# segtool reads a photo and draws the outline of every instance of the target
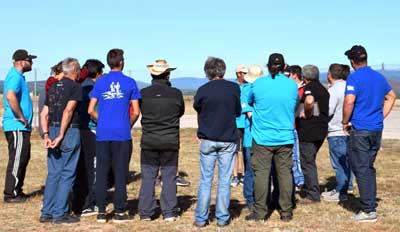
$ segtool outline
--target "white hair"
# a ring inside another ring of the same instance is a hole
[[[80,65],[78,60],[74,58],[67,58],[63,60],[62,65],[62,70],[64,74],[69,74],[73,72],[77,72],[80,68]]]

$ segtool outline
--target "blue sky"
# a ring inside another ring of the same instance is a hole
[[[133,77],[146,82],[150,79],[145,66],[158,58],[164,58],[178,68],[172,77],[190,76],[203,77],[203,63],[209,55],[224,58],[228,67],[227,77],[234,77],[234,67],[239,63],[264,65],[271,52],[283,52],[287,63],[304,65],[310,63],[326,69],[332,62],[349,63],[343,53],[354,44],[361,44],[365,46],[369,55],[369,63],[373,65],[384,63],[391,64],[400,64],[400,17],[398,13],[400,2],[396,0],[378,1],[367,0],[361,1],[325,1],[321,0],[297,1],[219,1],[215,0],[189,1],[152,1],[120,0],[107,1],[81,0],[58,1],[50,0],[22,0],[18,1],[3,1],[0,10],[0,80],[4,79],[5,74],[11,65],[11,56],[15,49],[24,48],[38,56],[34,64],[38,71],[38,80],[47,78],[50,66],[67,57],[77,57],[82,63],[89,58],[97,58],[106,63],[105,57],[108,50],[115,47],[125,49],[126,73],[130,70]],[[32,72],[27,77],[32,80]]]

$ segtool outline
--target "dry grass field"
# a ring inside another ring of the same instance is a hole
[[[5,204],[0,200],[0,232],[11,231],[181,231],[280,231],[400,231],[400,219],[399,215],[400,201],[400,145],[398,140],[384,140],[383,147],[376,161],[377,172],[379,207],[378,206],[379,220],[374,224],[361,224],[352,222],[349,218],[359,206],[359,198],[357,190],[350,197],[349,204],[342,206],[332,203],[321,202],[320,204],[308,206],[298,205],[294,212],[294,220],[288,223],[284,223],[279,220],[279,214],[275,211],[269,220],[264,224],[247,223],[244,218],[248,211],[245,206],[241,186],[232,189],[232,194],[230,210],[233,216],[232,224],[226,228],[218,228],[214,219],[209,226],[200,230],[192,226],[196,201],[197,184],[199,180],[199,165],[198,145],[195,139],[195,129],[184,129],[181,133],[180,171],[193,183],[189,188],[178,187],[178,201],[183,213],[179,221],[168,223],[164,222],[161,217],[151,222],[140,221],[137,213],[138,195],[140,184],[139,148],[138,143],[140,136],[140,130],[133,130],[134,142],[134,150],[130,167],[132,178],[128,186],[128,198],[130,210],[134,215],[134,221],[121,225],[110,222],[106,224],[96,223],[95,216],[83,218],[79,224],[57,226],[49,224],[42,224],[38,222],[42,200],[43,187],[47,172],[46,159],[46,152],[37,134],[33,134],[32,141],[32,157],[27,172],[24,191],[31,195],[30,201],[22,204]],[[330,189],[335,184],[334,174],[330,166],[326,144],[325,143],[318,155],[319,178],[322,190],[326,188]],[[0,138],[0,188],[4,187],[4,175],[7,162],[7,146],[3,136]],[[157,186],[156,191],[158,197],[161,189]],[[215,184],[212,195],[215,196]],[[214,204],[214,196],[211,203]]]

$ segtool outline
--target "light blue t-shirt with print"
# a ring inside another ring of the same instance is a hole
[[[135,80],[125,75],[119,71],[112,71],[100,78],[96,81],[92,91],[90,93],[90,98],[95,98],[98,102],[98,116],[96,136],[96,141],[126,141],[131,140],[130,123],[130,101],[140,99],[141,96],[136,83]]]
[[[255,141],[258,145],[273,146],[285,145],[294,143],[294,139],[293,128],[295,116],[295,109],[298,99],[298,91],[296,82],[282,74],[277,74],[273,79],[271,75],[259,78],[252,84],[248,97],[248,103],[253,106],[253,111],[251,133]]]
[[[4,84],[3,92],[4,112],[2,124],[4,132],[21,130],[22,131],[31,131],[31,125],[33,116],[33,112],[32,101],[29,93],[29,89],[25,79],[25,76],[15,68],[13,67],[8,73],[5,79]],[[6,95],[7,91],[11,91],[15,92],[17,98],[19,103],[20,108],[25,118],[28,122],[28,126],[24,127],[23,123],[21,121],[17,120],[18,116],[14,114],[7,100]]]

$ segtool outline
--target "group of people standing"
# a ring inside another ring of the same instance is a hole
[[[373,164],[380,146],[384,118],[389,114],[396,98],[394,92],[384,77],[367,66],[367,52],[362,46],[354,46],[345,53],[355,71],[351,75],[348,65],[331,64],[327,77],[330,84],[328,91],[319,81],[319,69],[313,65],[307,65],[302,68],[298,65],[288,66],[282,54],[276,53],[270,55],[267,65],[269,75],[264,75],[260,65],[239,65],[236,70],[238,83],[225,80],[226,64],[221,58],[209,57],[204,66],[204,72],[210,81],[199,88],[194,98],[193,108],[198,112],[198,127],[197,136],[200,141],[200,177],[194,226],[205,227],[209,220],[209,210],[215,165],[218,164],[218,185],[215,214],[218,226],[226,226],[230,224],[231,217],[228,210],[231,196],[231,179],[237,154],[242,146],[245,168],[243,193],[250,213],[244,218],[248,221],[264,222],[274,209],[278,209],[283,222],[293,219],[296,186],[301,187],[301,199],[297,203],[306,204],[318,203],[320,199],[316,160],[317,154],[327,135],[330,151],[331,163],[336,172],[337,186],[334,190],[322,194],[323,199],[336,202],[347,200],[347,192],[352,186],[352,172],[357,180],[362,210],[351,218],[357,221],[376,221],[376,178]],[[51,222],[57,224],[78,222],[79,218],[70,214],[70,193],[72,189],[72,211],[78,215],[97,215],[97,222],[106,222],[110,219],[106,209],[108,199],[107,190],[114,185],[113,203],[115,212],[112,219],[116,223],[129,221],[132,217],[128,211],[126,187],[132,150],[131,129],[142,113],[141,122],[142,127],[140,163],[142,181],[139,196],[139,216],[142,221],[152,221],[157,207],[154,189],[159,175],[163,184],[160,199],[161,212],[165,221],[176,221],[179,217],[176,188],[180,142],[179,135],[179,119],[186,112],[182,92],[172,87],[169,78],[175,67],[170,67],[166,60],[157,60],[147,68],[152,77],[152,85],[139,90],[134,79],[123,74],[124,54],[122,49],[111,49],[107,55],[107,63],[111,71],[107,74],[103,74],[104,65],[98,60],[90,59],[81,67],[77,59],[67,58],[52,68],[53,77],[46,87],[45,102],[40,114],[40,122],[45,146],[48,150],[47,160],[48,172],[41,213],[40,222]],[[8,203],[25,201],[26,197],[22,190],[26,167],[30,157],[30,138],[32,115],[32,105],[27,85],[23,73],[30,71],[34,57],[24,50],[17,50],[13,56],[14,66],[7,75],[4,86],[5,113],[3,119],[3,127],[9,146],[9,162],[7,168],[4,201]]]

